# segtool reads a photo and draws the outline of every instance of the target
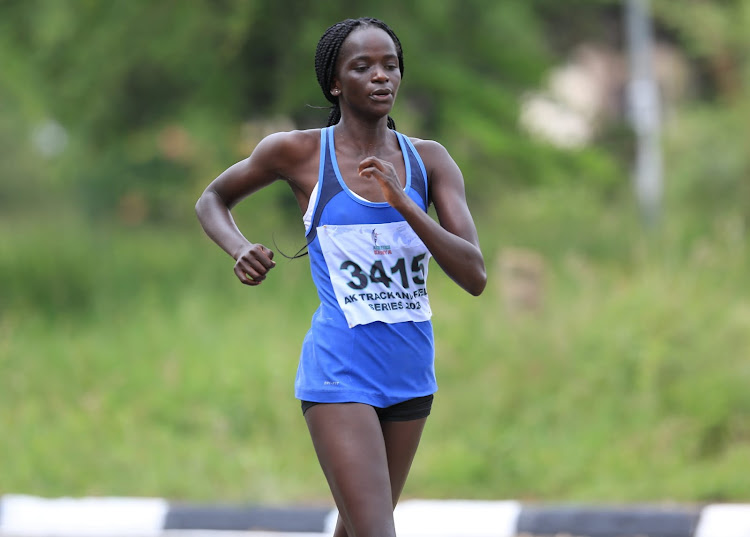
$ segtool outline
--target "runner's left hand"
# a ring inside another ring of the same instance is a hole
[[[403,187],[393,164],[377,157],[372,156],[364,159],[360,162],[358,169],[359,175],[363,177],[374,177],[378,182],[386,200],[390,205],[395,207],[403,198],[405,194]]]

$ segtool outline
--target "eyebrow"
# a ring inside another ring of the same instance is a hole
[[[372,59],[372,56],[367,54],[360,54],[360,55],[353,57],[348,61],[368,60]],[[390,54],[390,53],[383,56],[386,59],[398,59],[398,56],[395,54]]]

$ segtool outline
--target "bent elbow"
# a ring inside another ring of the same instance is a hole
[[[466,291],[473,296],[478,296],[482,294],[486,287],[487,281],[487,275],[483,263],[482,266],[477,268],[476,272],[470,280],[463,286]]]
[[[197,219],[199,223],[203,226],[203,213],[202,208],[203,210],[202,202],[202,198],[200,198],[196,201],[195,208],[195,214]]]
[[[204,191],[201,195],[197,200],[195,204],[195,212],[197,217],[199,221],[203,221],[204,218],[209,207],[207,205],[208,201],[207,197],[207,193]]]
[[[480,296],[486,288],[487,280],[486,272],[482,270],[481,276],[478,278],[476,280],[470,289],[468,290],[471,295],[476,296]]]

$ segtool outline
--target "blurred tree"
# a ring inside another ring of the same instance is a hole
[[[573,152],[537,143],[518,129],[519,96],[541,83],[546,71],[582,39],[612,40],[620,15],[618,0],[559,2],[548,0],[460,0],[369,3],[362,0],[336,0],[322,4],[295,0],[197,0],[190,2],[63,0],[0,0],[0,96],[14,112],[0,124],[0,139],[10,140],[15,162],[7,182],[23,183],[32,178],[60,196],[70,194],[92,214],[110,215],[114,210],[127,221],[192,219],[192,200],[213,175],[251,150],[267,121],[284,128],[321,126],[328,113],[314,77],[313,59],[316,42],[326,27],[342,18],[366,15],[385,19],[398,32],[405,49],[405,82],[394,115],[400,128],[417,136],[440,139],[462,165],[470,191],[486,199],[485,190],[471,187],[473,182],[494,188],[576,180],[599,190],[627,182],[621,152],[601,143]],[[673,32],[705,69],[716,94],[741,101],[741,63],[747,40],[741,21],[747,10],[742,1],[686,2],[686,10],[662,0],[655,7],[661,26]],[[63,152],[39,159],[25,144],[43,125],[54,126],[68,138]],[[260,128],[242,128],[248,122]]]
[[[734,206],[744,214],[744,229],[750,228],[750,152],[747,145],[750,138],[750,70],[750,31],[750,4],[743,0],[693,0],[677,3],[666,0],[655,0],[653,10],[665,33],[679,44],[688,56],[697,75],[696,91],[700,100],[688,110],[683,110],[667,134],[672,156],[669,163],[677,197],[703,212],[710,207],[727,212]]]
[[[716,1],[692,0],[677,4],[666,0],[656,0],[654,4],[655,13],[664,28],[672,32],[692,59],[696,67],[700,70],[703,94],[712,98],[726,99],[734,101],[742,98],[743,78],[747,69],[747,51],[750,46],[750,35],[747,30],[747,24],[750,11],[750,6],[742,0],[720,0]]]

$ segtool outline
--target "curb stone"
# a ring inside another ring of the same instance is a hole
[[[395,510],[396,527],[400,537],[508,537],[561,535],[583,537],[750,537],[750,504],[670,505],[628,505],[526,504],[515,501],[429,500],[403,500]],[[332,534],[337,512],[327,507],[285,507],[254,505],[204,505],[172,502],[158,498],[44,498],[22,495],[0,495],[0,537],[147,537],[201,535],[216,537],[234,537],[231,532],[254,536],[322,537]]]

